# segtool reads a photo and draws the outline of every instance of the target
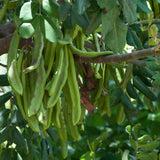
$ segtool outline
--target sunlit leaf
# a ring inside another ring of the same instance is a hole
[[[138,138],[138,144],[145,144],[150,141],[151,141],[151,137],[148,135],[144,135]]]
[[[122,158],[122,160],[128,160],[129,152],[130,151],[126,149],[123,153]]]
[[[33,35],[35,31],[34,28],[31,23],[24,23],[20,26],[19,31],[19,32],[22,38],[28,39],[29,38]]]
[[[31,1],[29,2],[24,3],[22,7],[21,8],[19,18],[23,21],[29,21],[33,19],[36,14],[38,10],[38,4],[34,2]]]
[[[57,42],[57,41],[60,37],[60,31],[57,27],[55,23],[49,19],[45,17],[42,17],[41,22],[40,26],[41,24],[41,30],[43,34],[46,39],[52,42]]]
[[[59,17],[59,14],[58,10],[59,8],[58,4],[57,4],[50,0],[43,0],[42,3],[42,7],[45,12],[49,15],[54,17],[57,18]]]

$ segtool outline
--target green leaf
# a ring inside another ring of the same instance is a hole
[[[74,27],[73,22],[73,18],[72,11],[71,13],[65,20],[64,22],[63,20],[63,24],[64,28],[69,29],[73,29]]]
[[[0,111],[0,127],[2,127],[7,124],[7,120],[10,113],[10,109],[4,109]]]
[[[139,148],[140,148],[146,151],[151,151],[155,149],[159,146],[159,142],[155,140],[156,141],[149,142],[145,144],[139,144]]]
[[[116,6],[116,0],[111,0],[113,1],[109,0],[97,0],[97,5],[98,3],[99,7],[103,9],[104,7],[106,9],[107,13],[113,8]]]
[[[66,2],[65,2],[61,4],[59,8],[59,20],[62,21],[66,20],[67,17],[70,16],[71,12],[71,7],[70,3]]]
[[[17,153],[14,148],[9,148],[5,149],[2,153],[2,160],[7,160],[5,159],[10,160],[17,159]]]
[[[143,47],[140,40],[139,41],[139,37],[138,37],[136,32],[133,30],[129,28],[127,34],[126,41],[127,39],[127,44],[132,45],[130,46],[135,46],[139,49],[143,49]]]
[[[132,147],[136,150],[138,145],[137,141],[134,140],[133,137],[129,136],[129,141]]]
[[[21,8],[19,18],[23,21],[29,21],[33,19],[36,14],[38,10],[39,6],[37,3],[30,1],[32,2],[28,2],[24,3],[22,7]]]
[[[137,11],[136,13],[137,9],[137,5],[136,0],[123,0],[122,3],[123,1],[124,13],[124,14],[127,19],[128,23],[130,23],[130,24],[136,21],[137,17]]]
[[[131,125],[127,125],[125,129],[126,132],[130,135],[131,135],[132,129],[131,130]]]
[[[131,46],[135,46],[135,44],[132,32],[133,32],[129,27],[127,34],[126,41],[127,39],[127,44],[129,44]]]
[[[146,1],[147,0],[137,0],[137,11],[148,14],[152,12],[151,11],[148,7]]]
[[[104,40],[104,41],[108,48],[110,48],[113,52],[120,53],[121,53],[126,43],[127,27],[127,26],[119,19],[115,21],[112,27],[112,30],[108,33],[105,35]]]
[[[144,144],[145,146],[146,143],[151,141],[151,137],[148,135],[144,135],[138,138],[138,144],[141,144],[139,145]]]
[[[74,6],[77,10],[79,15],[82,15],[90,5],[90,4],[89,0],[76,0],[74,4],[73,2],[73,8]]]
[[[157,152],[153,152],[147,153],[140,151],[138,152],[140,153],[138,153],[136,158],[140,160],[156,160],[157,158]]]
[[[40,24],[41,30],[45,38],[50,41],[54,43],[54,42],[58,42],[56,41],[60,38],[60,34],[61,34],[59,29],[54,22],[47,18],[48,17],[43,17],[41,18],[41,22]]]
[[[28,152],[27,143],[23,136],[22,135],[17,128],[13,126],[12,129],[12,138],[13,142],[17,145],[18,149],[18,150],[25,151],[26,154]]]
[[[8,140],[9,132],[10,128],[11,127],[8,126],[4,127],[4,128],[0,130],[0,144],[7,140]]]
[[[126,149],[123,153],[122,158],[122,160],[128,160],[129,150]]]
[[[53,2],[54,1],[48,0],[43,0],[42,5],[42,9],[50,16],[52,16],[56,18],[59,18],[59,11],[58,13],[59,5],[58,4]]]
[[[160,73],[155,74],[152,78],[155,79],[154,82],[154,83],[156,86],[160,86],[160,82],[159,84],[160,80]]]
[[[19,32],[22,38],[28,39],[29,38],[33,35],[35,31],[34,28],[31,23],[22,23],[24,24],[20,25],[19,30]]]
[[[103,132],[102,134],[93,141],[91,145],[92,147],[93,152],[94,152],[98,149],[100,144],[109,137],[109,133],[107,132]]]
[[[86,12],[85,12],[81,15],[79,15],[77,9],[73,7],[72,9],[73,17],[74,20],[76,24],[77,24],[81,27],[83,28],[88,26],[89,24],[89,20]]]
[[[12,92],[8,92],[0,96],[0,107],[4,106],[4,105],[12,96]]]
[[[80,157],[80,160],[92,160],[93,158],[92,154],[94,154],[89,151],[85,153]]]
[[[114,7],[113,9],[106,14],[102,14],[102,33],[103,37],[107,36],[107,35],[113,28],[114,23],[116,22],[118,17],[120,13],[118,7]]]
[[[156,64],[156,61],[154,60],[152,61],[147,61],[146,64],[148,68],[154,71],[160,71],[160,65]],[[159,78],[157,77],[159,76],[156,77],[156,74],[154,78]]]
[[[84,28],[83,29],[84,33],[88,35],[91,33],[93,33],[98,27],[101,23],[101,11],[98,7],[98,9],[92,10],[88,10],[87,13],[89,21],[90,22],[88,26]]]
[[[134,127],[133,125],[132,132],[135,139],[136,140],[137,140],[139,135],[141,124],[140,123],[136,124]]]

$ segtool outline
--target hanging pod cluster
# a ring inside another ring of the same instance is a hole
[[[68,44],[64,45],[57,43],[53,43],[45,39],[44,38],[40,30],[37,30],[33,36],[34,46],[29,50],[22,49],[18,52],[18,48],[20,37],[17,29],[15,31],[11,41],[9,50],[8,55],[7,69],[8,77],[9,82],[15,94],[18,106],[24,118],[28,123],[32,130],[36,132],[40,132],[41,130],[44,132],[48,129],[50,125],[54,125],[56,127],[59,138],[63,141],[62,144],[67,143],[67,131],[73,139],[75,141],[79,139],[79,135],[77,126],[83,118],[81,114],[80,94],[77,80],[73,56],[72,52]]]

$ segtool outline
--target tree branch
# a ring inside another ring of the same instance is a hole
[[[147,56],[151,56],[151,55],[155,54],[155,49],[153,46],[152,48],[140,50],[125,54],[120,54],[110,55],[102,56],[91,58],[83,57],[75,55],[74,56],[76,62],[79,62],[84,63],[82,62],[91,63],[118,63],[122,62],[126,61],[124,62],[134,62],[132,63],[136,62],[132,60],[135,60],[147,57]],[[156,51],[156,54],[159,54],[160,52],[160,51]]]
[[[91,58],[82,57],[77,55],[74,55],[75,61],[78,62],[95,63],[115,63],[126,62],[133,63],[140,66],[144,66],[145,64],[145,62],[143,61],[137,60],[148,56],[154,55],[155,53],[155,48],[153,47],[154,48],[142,49],[144,50],[135,51],[131,53],[123,54],[119,54],[102,56]],[[13,33],[15,29],[14,23],[12,22],[10,22],[6,24],[0,26],[0,55],[7,53],[9,48],[10,41],[12,37]],[[85,41],[85,46],[94,50],[94,47],[92,43],[86,42]],[[20,48],[25,45],[25,40],[23,39],[22,38],[19,45],[19,49]],[[30,44],[31,44],[31,39],[27,42]],[[157,51],[156,54],[159,54],[160,52],[160,51]]]

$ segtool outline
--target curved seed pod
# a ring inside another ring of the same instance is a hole
[[[2,20],[6,12],[7,8],[7,7],[9,0],[5,0],[3,6],[0,11],[0,22]]]
[[[62,107],[61,104],[61,98],[59,97],[57,102],[54,108],[53,107],[52,119],[54,124],[57,128],[61,128],[60,117]]]
[[[27,117],[27,121],[31,129],[36,132],[40,132],[39,123],[37,117],[34,115],[35,116]]]
[[[52,118],[53,108],[49,108],[49,110],[47,107],[47,124],[44,128],[45,130],[49,128],[52,121]]]
[[[67,158],[68,154],[68,141],[61,141],[61,154],[64,159]]]
[[[82,124],[84,120],[86,112],[86,108],[82,105],[81,106],[81,116],[79,122],[76,124],[78,125]]]
[[[76,125],[79,121],[81,116],[81,112],[80,97],[79,88],[78,83],[76,77],[76,73],[73,57],[71,50],[69,49],[68,53],[69,55],[69,60],[68,77],[66,83],[63,89],[63,91],[67,100],[67,101],[71,107],[72,108],[71,113],[73,125]]]
[[[34,92],[33,97],[31,97],[31,102],[29,107],[28,108],[28,115],[30,116],[35,115],[38,111],[41,105],[43,98],[45,87],[46,77],[46,73],[44,67],[44,60],[42,59],[39,66],[36,71],[37,75],[36,83],[35,87],[35,91]]]
[[[14,59],[11,63],[11,64],[8,71],[8,79],[11,86],[13,90],[17,93],[21,95],[23,94],[23,90],[22,83],[20,77],[18,73],[17,66],[17,61]]]
[[[59,120],[60,118],[60,125],[61,127],[60,128],[56,127],[57,131],[57,133],[59,137],[62,141],[67,141],[67,130],[65,122],[64,117],[62,110],[61,111],[60,116]]]
[[[47,126],[47,118],[48,120],[47,113],[47,109],[45,109],[44,105],[42,104],[44,103],[42,103],[39,110],[38,111],[36,115],[38,120],[42,125]]]
[[[10,44],[8,53],[7,66],[7,72],[13,60],[17,58],[18,47],[19,45],[20,37],[18,33],[18,29],[16,29],[12,37]]]
[[[19,54],[17,62],[17,67],[18,75],[21,76],[22,66],[24,54],[23,53],[23,49],[22,49]]]
[[[138,76],[134,76],[133,80],[133,84],[135,87],[136,88],[141,92],[147,97],[153,101],[156,101],[157,100],[157,96],[146,86]]]
[[[24,109],[23,100],[22,102],[22,97],[18,94],[14,95],[16,96],[16,102],[17,100],[18,108],[19,108],[24,119],[27,121],[28,118]]]
[[[118,107],[116,119],[117,124],[119,124],[123,123],[123,122],[125,118],[125,114],[124,109],[122,104],[120,103]]]
[[[46,79],[48,77],[53,66],[56,52],[56,49],[57,43],[53,43],[49,41],[47,41],[46,49],[44,55],[44,60],[46,71]]]
[[[107,51],[99,52],[90,52],[82,51],[74,46],[73,44],[70,44],[70,49],[74,52],[80,56],[89,57],[95,57],[103,55],[108,55],[115,54],[111,51]]]
[[[110,102],[109,87],[109,75],[110,77],[109,66],[107,65],[105,65],[105,72],[104,85],[104,89],[105,87],[107,94],[106,92],[104,103],[104,109],[108,116],[109,117],[111,117]]]
[[[128,94],[130,97],[135,99],[139,97],[137,93],[130,80],[127,82],[127,84],[126,89]]]
[[[78,141],[79,139],[79,134],[78,129],[76,125],[73,125],[72,121],[71,112],[71,108],[72,110],[71,105],[70,107],[67,103],[66,105],[65,111],[65,115],[67,126],[68,131],[73,140],[74,141]]]
[[[64,86],[67,79],[68,73],[68,57],[67,48],[66,48],[67,46],[66,45],[64,49],[63,46],[59,46],[59,48],[60,49],[56,50],[60,52],[57,52],[57,67],[52,79],[51,80],[48,84],[48,90],[50,97],[48,100],[47,105],[48,108],[53,107],[56,103],[62,91],[63,86]]]
[[[32,52],[31,50],[32,56],[32,61],[30,66],[25,69],[24,70],[25,73],[30,72],[35,69],[37,68],[40,63],[42,56],[43,46],[44,48],[43,36],[40,30],[37,30],[36,34],[35,32],[34,41],[34,46]]]

